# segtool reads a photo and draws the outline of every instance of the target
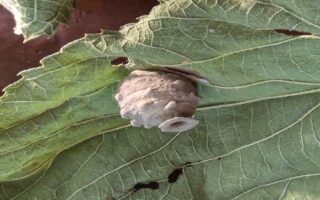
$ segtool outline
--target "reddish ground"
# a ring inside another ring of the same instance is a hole
[[[69,42],[82,37],[86,33],[95,33],[100,32],[101,29],[116,30],[122,25],[130,22],[134,22],[136,18],[142,15],[148,14],[152,7],[158,3],[157,0],[76,0],[76,8],[72,10],[72,16],[69,23],[69,27],[62,25],[56,35],[49,39],[44,37],[35,39],[23,44],[23,37],[15,35],[13,32],[13,28],[15,24],[13,17],[7,10],[0,6],[0,95],[3,88],[9,84],[14,82],[20,78],[15,75],[19,72],[25,69],[38,66],[40,59],[57,51],[64,45]]]

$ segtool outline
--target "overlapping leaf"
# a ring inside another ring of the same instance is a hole
[[[320,5],[316,0],[296,2],[240,0],[223,1],[197,0],[164,1],[137,23],[125,26],[121,31],[90,35],[69,45],[59,53],[44,60],[42,68],[25,72],[21,81],[9,87],[1,101],[0,113],[1,119],[1,137],[0,178],[7,181],[33,175],[27,179],[2,184],[1,198],[6,199],[196,199],[281,199],[304,198],[315,199],[320,195],[316,187],[320,182],[319,131],[320,109],[320,76],[319,23],[317,10]],[[199,126],[189,132],[173,135],[161,133],[156,129],[131,128],[117,114],[118,110],[112,98],[117,82],[126,74],[126,70],[111,65],[110,61],[118,56],[127,56],[131,59],[130,68],[179,67],[194,70],[207,78],[210,84],[198,86],[202,100],[195,117],[200,120]],[[158,183],[158,188],[137,190],[136,183]],[[169,180],[169,174],[177,168],[182,169],[183,174],[174,181]],[[296,36],[282,34],[280,30],[296,30]],[[52,166],[48,167],[55,155],[73,146],[55,159]],[[74,145],[96,135],[100,135],[78,145]]]
[[[70,9],[74,1],[75,0],[56,0],[52,1],[46,0],[1,0],[0,3],[10,11],[13,15],[16,23],[15,30],[14,30],[16,34],[24,34],[25,41],[44,35],[50,36],[54,34],[56,30],[59,23],[65,23],[68,21]]]

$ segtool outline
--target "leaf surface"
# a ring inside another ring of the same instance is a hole
[[[74,0],[56,0],[52,1],[44,0],[1,0],[0,3],[12,13],[14,17],[16,25],[13,31],[17,34],[23,34],[25,41],[44,35],[48,36],[52,36],[55,32],[57,28],[60,23],[65,23],[69,20],[70,10],[73,5]]]
[[[291,199],[296,198],[315,199],[320,196],[317,186],[320,182],[320,159],[319,155],[320,127],[320,93],[320,51],[319,24],[316,0],[293,2],[240,0],[226,1],[192,0],[165,0],[135,24],[127,25],[117,32],[107,32],[89,35],[64,47],[60,52],[43,60],[42,67],[22,73],[23,77],[20,81],[8,87],[0,103],[0,153],[0,178],[3,182],[0,199],[122,199]],[[195,117],[201,122],[196,128],[184,133],[172,134],[160,133],[158,129],[130,128],[127,121],[120,118],[117,106],[113,99],[118,82],[132,69],[174,67],[194,70],[207,79],[209,83],[199,85],[199,92],[202,98]],[[122,56],[129,57],[128,69],[110,64],[112,60]]]

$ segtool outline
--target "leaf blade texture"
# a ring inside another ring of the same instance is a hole
[[[24,36],[25,42],[32,39],[45,35],[47,36],[51,36],[55,33],[57,28],[60,23],[67,23],[70,14],[70,10],[73,6],[74,0],[58,0],[54,1],[38,0],[1,0],[0,3],[12,13],[14,17],[16,25],[14,29],[14,32],[19,35],[21,34]]]
[[[320,58],[317,1],[298,1],[293,2],[275,1],[242,1],[166,0],[134,24],[127,25],[117,32],[106,31],[100,34],[91,34],[66,46],[58,53],[43,60],[42,67],[22,73],[23,77],[19,82],[8,87],[0,105],[0,115],[5,119],[0,121],[1,140],[0,177],[3,182],[0,197],[6,199],[173,199],[279,199],[305,198],[315,199],[320,195],[317,186],[319,182],[319,122],[320,117],[319,102],[320,71],[318,66]],[[199,92],[202,98],[195,117],[201,122],[196,128],[185,133],[164,134],[155,129],[132,128],[127,121],[120,119],[117,106],[113,99],[117,83],[128,73],[127,69],[110,64],[113,59],[124,56],[130,58],[129,69],[176,67],[193,70],[207,78],[209,83],[199,85]],[[156,182],[159,187],[137,189],[137,184]],[[169,181],[170,174],[177,169],[183,170],[174,181]],[[279,28],[302,33],[295,36],[278,32]],[[38,117],[45,121],[32,120]],[[22,156],[24,152],[29,152],[26,156]]]

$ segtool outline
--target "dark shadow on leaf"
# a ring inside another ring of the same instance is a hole
[[[178,168],[176,169],[169,174],[168,178],[168,182],[170,183],[174,183],[178,180],[179,176],[181,176],[183,174],[183,170],[185,167],[189,167],[192,163],[191,162],[187,162],[182,166],[184,167]]]
[[[168,182],[170,183],[174,183],[178,180],[179,176],[183,174],[183,170],[182,168],[178,168],[176,169],[172,172],[170,174],[168,177]]]
[[[136,192],[140,190],[141,189],[150,189],[155,190],[159,188],[159,183],[155,181],[152,181],[146,184],[147,183],[136,183],[138,184],[134,185],[133,190],[133,192]]]
[[[312,35],[312,33],[307,32],[303,32],[294,30],[280,29],[276,29],[273,31],[277,31],[275,32],[283,34],[290,36],[299,36],[308,35]]]

